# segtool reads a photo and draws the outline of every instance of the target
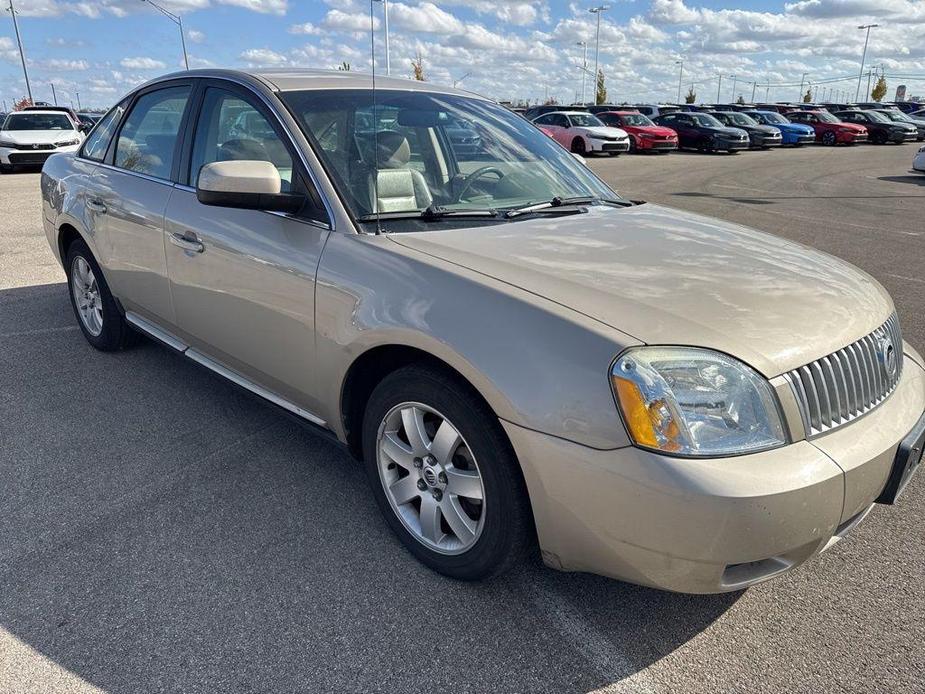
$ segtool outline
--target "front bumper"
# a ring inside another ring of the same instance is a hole
[[[864,518],[886,484],[898,445],[925,412],[925,371],[908,357],[899,386],[883,404],[850,424],[809,441],[802,440],[778,449],[744,456],[694,460],[668,457],[632,447],[613,450],[596,450],[503,422],[524,470],[544,561],[556,569],[596,573],[665,590],[693,593],[711,593],[738,590],[786,572],[833,545]]]
[[[644,150],[661,150],[669,151],[678,149],[678,139],[654,139],[642,137],[637,137],[636,141],[637,145],[637,149]]]
[[[588,152],[627,152],[630,146],[628,138],[624,140],[616,141],[599,140],[588,138]]]
[[[792,133],[782,132],[782,145],[812,144],[816,141],[816,137],[814,133]]]
[[[839,143],[862,143],[868,141],[869,137],[869,134],[845,133],[836,133],[836,141]]]
[[[730,140],[717,138],[713,140],[712,146],[714,149],[731,151],[736,150],[747,150],[751,145],[751,139],[739,140]]]
[[[756,136],[751,140],[754,147],[777,147],[782,145],[782,138],[779,136],[775,137],[769,136]]]
[[[28,165],[35,166],[42,165],[53,154],[65,152],[74,152],[79,149],[79,145],[72,145],[47,149],[13,148],[4,147],[0,147],[0,164],[7,165]]]

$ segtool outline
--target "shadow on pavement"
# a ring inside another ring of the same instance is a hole
[[[465,584],[444,579],[416,563],[384,526],[359,466],[340,449],[185,359],[149,341],[121,354],[100,354],[87,345],[76,327],[63,283],[0,291],[0,407],[0,486],[4,497],[0,528],[0,625],[52,661],[107,691],[499,691],[587,692],[627,677],[678,648],[720,617],[739,596],[686,596],[663,593],[583,574],[561,574],[534,564],[485,584]]]

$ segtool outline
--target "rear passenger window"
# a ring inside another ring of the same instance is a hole
[[[96,161],[102,161],[107,150],[115,129],[119,122],[127,104],[127,99],[115,107],[104,116],[88,136],[81,156]]]
[[[151,92],[140,97],[129,114],[119,135],[114,164],[121,168],[165,179],[170,179],[174,158],[175,148],[183,115],[190,92],[190,86],[177,86]]]

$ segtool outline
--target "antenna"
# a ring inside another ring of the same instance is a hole
[[[370,26],[371,48],[372,83],[372,101],[373,111],[372,115],[374,144],[374,156],[375,170],[373,176],[373,183],[374,201],[376,220],[376,235],[381,234],[380,207],[378,193],[379,160],[378,137],[378,112],[377,103],[376,80],[375,37],[375,32],[373,8],[375,0],[370,0]]]

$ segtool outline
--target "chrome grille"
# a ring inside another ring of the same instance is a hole
[[[808,436],[824,433],[847,423],[874,408],[892,393],[900,379],[903,363],[903,349],[898,317],[894,313],[885,323],[868,335],[836,352],[784,374],[796,397]],[[889,367],[891,345],[893,368]]]

